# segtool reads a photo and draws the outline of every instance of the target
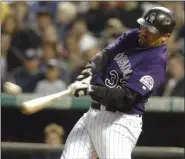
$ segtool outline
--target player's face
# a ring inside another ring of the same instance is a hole
[[[141,26],[139,38],[139,43],[140,41],[141,46],[147,47],[151,47],[153,43],[161,37],[161,35],[159,34],[154,34],[148,31],[148,30]]]

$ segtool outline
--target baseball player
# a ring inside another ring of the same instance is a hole
[[[165,78],[167,63],[167,48],[165,44],[167,40],[170,36],[176,24],[173,13],[169,9],[162,7],[154,7],[147,12],[144,17],[137,20],[141,27],[140,29],[134,29],[122,34],[116,41],[109,45],[89,61],[85,68],[74,83],[69,86],[69,89],[73,90],[74,95],[78,97],[89,94],[93,101],[89,110],[78,121],[69,135],[65,145],[61,159],[94,159],[98,158],[103,159],[131,159],[131,153],[136,144],[142,130],[142,116],[145,111],[145,105],[148,99],[151,95],[153,89],[159,85]]]

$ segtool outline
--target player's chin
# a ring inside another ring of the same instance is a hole
[[[140,46],[144,48],[148,48],[149,46],[148,42],[142,39],[140,39],[139,42]]]

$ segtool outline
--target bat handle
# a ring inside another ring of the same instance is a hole
[[[54,95],[51,96],[54,96],[53,100],[59,99],[59,98],[65,94],[65,96],[72,96],[72,91],[70,89],[66,89],[68,90],[62,91]]]

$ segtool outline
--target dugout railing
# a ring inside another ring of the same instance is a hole
[[[148,102],[146,106],[146,111],[153,112],[171,112],[180,113],[184,112],[184,98],[176,97],[151,97]],[[90,97],[70,98],[72,97],[64,97],[60,99],[55,101],[46,108],[47,109],[88,109],[90,105],[91,101]],[[37,97],[41,97],[43,95],[33,94],[23,94],[16,96],[12,96],[5,93],[1,93],[1,106],[8,107],[17,107],[17,108],[25,101],[33,99]]]
[[[59,146],[51,146],[46,144],[36,143],[25,143],[7,142],[1,142],[1,150],[2,152],[6,152],[13,153],[11,152],[22,153],[28,153],[26,154],[33,153],[45,153],[43,152],[52,153],[62,153],[63,145]],[[167,157],[176,158],[183,158],[184,156],[184,150],[183,148],[173,147],[154,147],[138,146],[140,147],[136,147],[133,152],[133,156],[140,157],[149,157],[147,156],[158,158],[158,157],[163,158],[169,158]]]

